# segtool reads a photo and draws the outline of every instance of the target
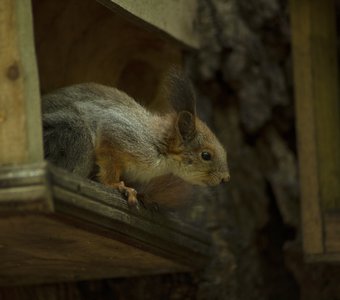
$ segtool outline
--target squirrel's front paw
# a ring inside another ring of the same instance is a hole
[[[138,204],[137,196],[137,192],[135,189],[128,187],[126,187],[123,181],[122,181],[118,183],[113,186],[118,189],[127,199],[128,205],[132,207],[136,207]]]
[[[126,187],[125,188],[124,194],[127,199],[129,207],[130,206],[136,206],[138,205],[137,194],[136,190],[132,188]]]

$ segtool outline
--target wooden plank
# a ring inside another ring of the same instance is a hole
[[[164,211],[160,211],[156,213],[154,211],[146,209],[131,209],[128,205],[126,200],[122,198],[120,193],[115,190],[92,181],[83,179],[60,168],[50,165],[48,165],[50,179],[53,184],[53,188],[59,190],[61,189],[93,200],[106,206],[122,211],[127,212],[131,215],[137,216],[144,219],[148,222],[154,222],[166,228],[176,228],[180,227],[180,231],[181,233],[194,238],[204,243],[210,239],[210,235],[199,229],[197,229],[170,215]],[[70,198],[64,197],[63,204],[66,201],[70,201]],[[82,200],[79,205],[83,205]]]
[[[136,247],[144,249],[162,256],[176,260],[182,264],[194,267],[199,267],[205,264],[207,255],[209,254],[209,246],[197,240],[192,236],[186,236],[178,227],[167,228],[161,225],[156,222],[157,218],[152,221],[144,219],[142,216],[135,215],[129,211],[122,211],[111,206],[102,205],[97,202],[75,194],[63,190],[55,189],[55,201],[56,213],[64,218],[67,217],[71,220],[78,220],[85,221],[89,224],[93,224],[108,231],[115,240],[119,240]],[[111,196],[111,201],[115,200]]]
[[[162,85],[169,69],[175,65],[181,65],[183,56],[182,49],[178,44],[163,38],[159,35],[138,26],[120,15],[114,13],[98,2],[93,0],[46,0],[42,1],[32,0],[33,6],[35,37],[39,69],[41,89],[45,93],[60,87],[81,82],[94,82],[117,87],[126,92],[146,106],[154,108],[167,108],[168,103],[164,96],[164,89]]]
[[[35,212],[40,211],[46,212],[47,211],[52,210],[52,206],[49,200],[49,191],[45,185],[37,185],[33,186],[24,187],[4,188],[0,189],[0,215],[8,215],[9,213],[16,214],[20,212],[27,212],[31,211]]]
[[[0,168],[0,215],[16,214],[20,212],[53,212],[52,194],[49,187],[48,172],[47,174],[46,163],[35,163],[35,164],[12,166],[5,166]]]
[[[0,2],[0,40],[2,41],[0,45],[0,88],[1,92],[0,97],[0,164],[8,164],[41,161],[43,158],[42,135],[42,131],[40,109],[40,103],[37,72],[35,58],[31,10],[30,1],[12,0],[4,0]]]
[[[327,213],[324,215],[325,229],[325,243],[326,253],[329,254],[333,254],[331,255],[337,254],[340,258],[340,213],[333,212],[331,213]]]
[[[9,167],[0,169],[0,247],[0,284],[4,285],[27,284],[127,276],[186,271],[193,271],[203,267],[210,260],[210,238],[206,233],[164,213],[146,210],[143,206],[139,210],[130,208],[120,194],[111,189],[70,174],[63,170],[44,164],[36,164],[29,166],[19,167]]]
[[[312,25],[310,38],[312,73],[313,79],[312,85],[313,91],[312,99],[314,108],[316,127],[316,135],[319,183],[320,187],[320,200],[323,209],[327,209],[340,208],[340,158],[339,154],[340,140],[340,113],[339,92],[338,87],[339,83],[337,53],[336,12],[334,0],[321,1],[313,0],[311,14]]]
[[[10,218],[0,218],[0,285],[14,285],[46,283],[60,281],[72,281],[90,279],[131,276],[184,271],[190,270],[185,266],[174,261],[164,258],[105,236],[58,220],[45,215],[26,215]]]
[[[301,208],[302,214],[303,236],[303,243],[305,254],[314,254],[323,253],[322,228],[322,223],[319,200],[321,194],[319,178],[318,176],[320,167],[318,159],[318,151],[319,145],[317,141],[317,115],[315,106],[315,102],[320,99],[315,99],[314,89],[316,84],[314,75],[315,69],[312,52],[314,46],[318,47],[317,43],[311,39],[313,26],[312,13],[312,1],[306,0],[291,0],[290,5],[294,70],[296,114],[296,118],[298,141],[298,150],[300,170]]]
[[[195,23],[197,16],[197,0],[180,0],[176,1],[160,0],[156,1],[146,0],[141,0],[137,1],[131,0],[97,0],[115,12],[125,15],[139,24],[145,27],[159,31],[171,37],[185,45],[195,48],[198,48],[198,35],[196,30]]]
[[[0,169],[0,188],[3,188],[15,186],[20,187],[18,186],[37,185],[46,184],[46,165],[45,161],[40,163],[30,164],[26,164],[15,166],[2,166]]]
[[[129,208],[125,199],[122,199],[121,195],[114,190],[93,182],[80,178],[61,169],[55,167],[49,166],[54,199],[55,212],[59,215],[92,223],[103,228],[110,230],[111,234],[115,233],[115,238],[144,249],[148,249],[153,252],[169,258],[175,259],[186,265],[199,267],[205,264],[210,250],[209,246],[210,236],[205,232],[195,228],[163,212],[150,211],[141,207],[138,210]]]
[[[332,263],[332,264],[340,262],[340,254],[338,253],[329,253],[331,254],[326,253],[325,254],[307,255],[304,257],[304,261],[308,263]]]

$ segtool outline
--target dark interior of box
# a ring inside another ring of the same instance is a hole
[[[162,38],[159,33],[146,29],[128,20],[118,12],[114,12],[96,1],[90,0],[62,0],[58,1],[50,0],[39,1],[33,0],[33,12],[36,50],[38,64],[41,92],[45,93],[57,88],[75,83],[94,82],[117,87],[126,92],[151,109],[162,110],[167,108],[167,103],[161,95],[163,90],[163,81],[170,67],[181,63],[181,52],[178,46],[172,42]]]

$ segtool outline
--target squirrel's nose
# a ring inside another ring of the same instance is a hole
[[[225,183],[229,181],[230,180],[230,176],[231,175],[227,174],[223,176],[221,180],[221,183]]]

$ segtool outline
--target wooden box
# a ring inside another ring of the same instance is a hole
[[[40,93],[73,83],[90,81],[117,86],[126,91],[152,109],[161,110],[167,108],[161,92],[163,78],[172,64],[181,64],[184,59],[184,52],[198,45],[194,29],[195,0],[167,1],[144,1],[44,0],[25,1],[19,0],[1,0],[0,5],[0,67],[1,71],[0,84],[0,233],[0,285],[26,284],[171,272],[190,271],[203,267],[209,258],[209,235],[166,214],[143,209],[130,209],[119,194],[98,184],[79,178],[45,163],[43,159],[42,130],[40,104]]]

